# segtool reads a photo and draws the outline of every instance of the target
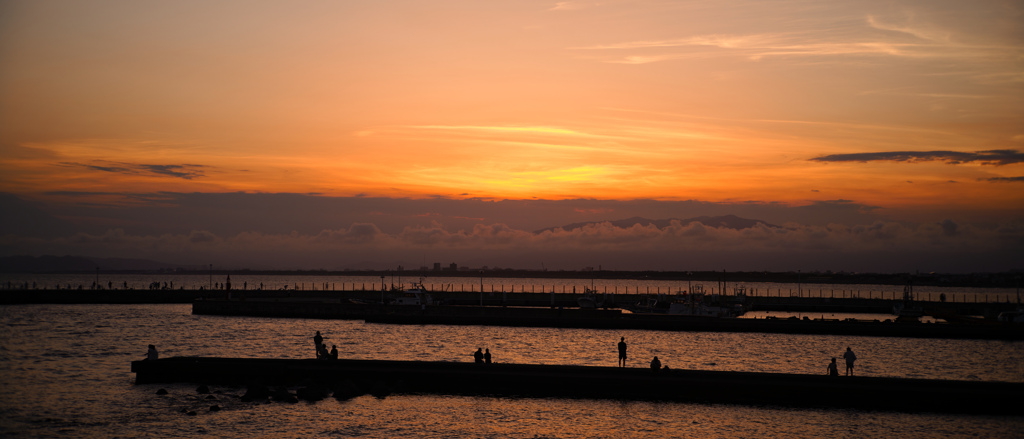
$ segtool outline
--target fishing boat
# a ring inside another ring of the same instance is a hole
[[[690,285],[690,291],[679,294],[669,305],[667,313],[672,315],[695,316],[724,318],[725,317],[736,317],[744,313],[743,303],[732,303],[725,300],[717,294],[707,294],[702,284]],[[745,297],[745,289],[741,293]]]
[[[742,302],[733,303],[724,301],[717,295],[704,293],[703,285],[691,285],[689,291],[679,291],[674,295],[659,294],[655,297],[646,297],[636,303],[625,307],[633,313],[652,313],[685,316],[720,317],[736,317],[744,313]]]
[[[404,291],[402,295],[393,299],[392,304],[396,305],[413,306],[422,306],[434,304],[431,294],[426,290],[422,283],[414,284],[413,288]]]
[[[657,298],[651,297],[644,297],[634,303],[622,307],[633,313],[666,313],[670,302],[665,295],[659,294]]]
[[[591,309],[599,308],[605,306],[605,298],[603,297],[599,298],[597,294],[597,290],[592,288],[584,288],[583,296],[577,299],[577,303],[580,308]]]
[[[904,289],[903,300],[893,306],[893,314],[897,316],[896,321],[899,322],[917,322],[924,314],[924,310],[922,306],[915,303],[912,285],[908,284]]]
[[[698,316],[723,318],[728,317],[736,317],[744,312],[741,305],[725,304],[720,304],[712,302],[706,303],[702,297],[694,297],[694,295],[690,295],[690,300],[682,301],[678,301],[670,303],[667,313],[673,315]]]

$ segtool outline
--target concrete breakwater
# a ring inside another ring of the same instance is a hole
[[[0,304],[55,303],[188,303],[196,299],[281,299],[300,300],[311,299],[344,301],[351,300],[369,303],[391,300],[404,294],[400,291],[346,290],[341,292],[324,288],[320,290],[190,290],[186,289],[152,290],[111,289],[95,290],[0,290]],[[747,311],[775,311],[817,313],[867,313],[888,314],[899,301],[895,294],[855,295],[844,292],[837,294],[807,292],[805,296],[761,295],[745,295],[705,296],[733,305],[740,304]],[[476,305],[520,307],[551,307],[574,308],[585,295],[568,289],[564,293],[552,292],[543,293],[511,292],[430,291],[433,300],[443,305]],[[978,301],[950,295],[947,300],[922,300],[914,303],[922,306],[927,314],[946,319],[958,316],[982,316],[993,321],[1000,312],[1016,310],[1018,304],[1007,297]],[[599,293],[591,296],[608,308],[628,307],[655,300],[662,304],[686,298],[674,295],[659,295],[653,294],[625,294]]]
[[[941,338],[1024,340],[1024,326],[1004,324],[957,324],[822,320],[718,318],[652,314],[626,313],[619,309],[592,309],[537,307],[437,305],[433,306],[358,304],[343,300],[324,300],[305,298],[278,298],[270,299],[225,300],[221,299],[196,300],[193,304],[193,314],[300,318],[346,319],[361,320],[373,323],[518,326],[614,329],[636,329],[680,331],[731,332],[752,332]]]
[[[8,290],[0,291],[0,304],[147,304],[170,303],[189,303],[199,296],[195,290],[133,290],[129,289],[115,290],[76,290],[72,289],[50,290]]]
[[[43,303],[188,303],[195,299],[271,299],[341,301],[355,300],[370,303],[393,299],[402,295],[401,291],[318,289],[320,290],[180,289],[10,289],[0,291],[0,304]],[[893,293],[884,297],[880,294],[862,296],[850,294],[809,294],[802,296],[766,295],[741,295],[707,296],[731,304],[741,304],[747,311],[778,311],[816,313],[865,313],[888,314],[899,301]],[[462,305],[524,307],[551,307],[574,308],[584,293],[568,292],[456,291],[430,291],[434,301],[446,305]],[[914,303],[923,307],[927,314],[942,318],[950,316],[980,316],[994,320],[999,313],[1016,309],[1017,304],[1006,297],[987,301],[969,301],[951,294],[949,301],[923,300]],[[655,300],[664,303],[681,298],[674,295],[597,293],[594,298],[609,308],[626,307]]]
[[[1012,402],[1024,392],[1024,383],[958,381],[865,377],[834,377],[811,375],[685,370],[548,365],[356,360],[312,360],[188,357],[133,361],[130,368],[136,375],[136,384],[186,382],[210,385],[299,385],[333,389],[338,399],[371,392],[381,397],[389,393],[413,393],[540,397],[619,399],[847,408],[920,412],[973,413],[991,415],[1020,415],[1019,407]]]

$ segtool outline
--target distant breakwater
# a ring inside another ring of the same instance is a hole
[[[576,306],[575,296],[555,296],[555,306],[528,306],[529,300],[523,297],[513,302],[508,293],[503,306],[500,296],[485,298],[484,305],[386,305],[354,302],[343,298],[287,297],[265,298],[202,299],[193,302],[193,314],[213,315],[364,320],[371,323],[516,326],[664,330],[669,331],[752,332],[941,338],[1024,340],[1024,325],[1000,324],[989,322],[953,324],[949,323],[914,323],[887,321],[859,321],[807,319],[757,319],[700,317],[663,314],[641,314],[624,312],[620,309],[581,309]],[[846,306],[859,308],[864,306],[859,299],[844,299],[855,302],[849,305],[835,304],[841,299],[817,299],[820,306]],[[804,298],[799,305],[809,307],[811,299]]]
[[[382,301],[403,294],[402,290],[368,288],[364,282],[333,284],[297,284],[295,288],[281,289],[258,289],[251,285],[247,288],[141,288],[38,288],[27,286],[0,289],[0,303],[187,303],[196,298],[294,298],[353,299]],[[709,289],[710,297],[743,302],[748,310],[812,312],[890,313],[894,303],[902,298],[902,291],[841,289],[807,286],[802,289],[732,290],[723,295]],[[443,288],[427,284],[426,288],[434,298],[448,304],[477,304],[523,306],[575,306],[587,287],[570,285],[530,287],[525,286],[466,284]],[[1015,294],[951,293],[917,293],[918,302],[948,314],[954,311],[962,315],[981,315],[992,318],[999,312],[1013,310],[1018,305]],[[623,305],[651,298],[663,301],[677,299],[679,291],[660,287],[635,287],[611,288],[595,288],[598,298]]]

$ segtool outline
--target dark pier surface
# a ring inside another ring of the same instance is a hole
[[[618,309],[593,309],[541,307],[459,306],[448,305],[436,306],[361,305],[344,300],[320,300],[308,298],[279,298],[269,299],[225,300],[221,299],[199,300],[193,303],[193,314],[363,320],[369,323],[476,325],[547,327],[723,332],[749,332],[938,338],[973,339],[1024,340],[1024,325],[989,323],[923,323],[831,320],[759,319],[700,317],[663,314],[641,314],[625,313]]]
[[[913,412],[940,412],[1019,416],[1023,414],[1017,399],[1024,393],[1024,383],[933,380],[739,372],[600,367],[583,366],[352,360],[310,360],[177,357],[152,361],[144,360],[131,363],[137,384],[176,382],[237,385],[291,385],[320,386],[333,389],[338,399],[365,393],[436,394],[613,399],[843,408]]]

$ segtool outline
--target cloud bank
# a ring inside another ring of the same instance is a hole
[[[1010,270],[1024,265],[1024,221],[989,228],[983,228],[946,221],[915,226],[881,221],[866,225],[787,226],[773,227],[762,224],[740,230],[674,221],[662,229],[652,225],[623,228],[604,222],[570,230],[558,229],[536,233],[515,229],[503,224],[478,224],[469,229],[450,231],[440,224],[408,227],[396,233],[386,233],[372,223],[357,223],[312,234],[247,232],[224,236],[203,230],[180,234],[135,235],[116,229],[100,234],[81,233],[68,237],[45,239],[9,235],[0,237],[0,250],[32,249],[35,254],[63,254],[149,258],[199,266],[215,260],[218,265],[255,268],[395,269],[399,265],[410,268],[457,261],[458,265],[522,268],[579,269],[589,266],[625,270],[819,270],[896,272],[920,270],[953,272]]]

